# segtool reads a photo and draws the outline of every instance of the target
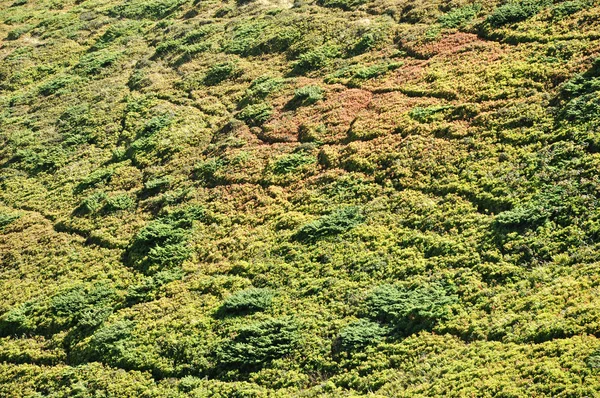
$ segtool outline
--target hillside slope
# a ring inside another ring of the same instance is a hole
[[[579,397],[600,395],[600,4],[594,1],[340,0],[0,0],[0,397],[434,397]]]

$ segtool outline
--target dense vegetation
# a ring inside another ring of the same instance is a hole
[[[285,397],[416,396],[591,397],[600,394],[600,7],[594,0],[224,0],[0,0],[0,397]]]

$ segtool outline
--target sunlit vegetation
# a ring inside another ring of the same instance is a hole
[[[0,397],[554,397],[594,397],[600,390],[600,51],[600,7],[595,1],[499,0],[468,1],[348,0],[206,0],[0,0]]]

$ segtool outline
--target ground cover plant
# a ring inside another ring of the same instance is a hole
[[[0,0],[0,397],[592,397],[600,394],[600,101],[600,4],[590,0],[429,0],[205,0]]]

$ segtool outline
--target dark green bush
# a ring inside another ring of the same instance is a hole
[[[181,269],[176,268],[174,269],[170,269],[158,272],[151,277],[147,277],[139,284],[131,286],[127,291],[126,302],[129,306],[137,303],[151,301],[157,298],[157,290],[161,287],[173,281],[183,279],[184,273]]]
[[[500,226],[509,228],[526,227],[534,227],[547,220],[550,215],[548,211],[543,208],[543,206],[539,206],[534,203],[532,204],[515,208],[511,210],[505,211],[498,214],[495,219],[495,223]]]
[[[39,88],[39,93],[42,95],[47,96],[59,93],[65,88],[67,87],[75,81],[74,77],[70,76],[59,76],[43,84]]]
[[[18,163],[19,167],[24,170],[34,173],[47,172],[54,172],[67,163],[70,154],[63,148],[59,146],[52,146],[50,147],[42,147],[34,149],[18,149],[15,153],[11,161]]]
[[[305,165],[317,162],[315,158],[304,153],[294,153],[289,155],[284,156],[276,160],[272,166],[273,173],[278,174],[285,174],[290,173]]]
[[[349,230],[364,221],[364,217],[358,207],[346,207],[337,210],[328,215],[324,216],[317,220],[303,226],[299,230],[293,237],[293,239],[299,241],[307,243],[312,243],[324,237],[340,234]]]
[[[130,209],[135,206],[135,200],[130,196],[126,194],[121,194],[123,195],[118,195],[107,198],[104,208],[105,211],[110,212],[125,210]]]
[[[341,51],[335,46],[327,45],[325,46],[321,46],[301,54],[293,65],[293,72],[297,74],[302,74],[311,71],[323,68],[330,64],[331,60],[339,56]]]
[[[104,205],[107,197],[106,193],[101,191],[102,192],[97,192],[85,198],[80,204],[75,211],[76,214],[84,215],[93,214],[99,211]]]
[[[253,81],[239,104],[240,109],[248,105],[261,102],[268,97],[271,93],[275,91],[283,85],[284,81],[283,79],[266,76],[261,76]]]
[[[110,67],[118,58],[119,54],[114,53],[107,50],[100,51],[84,54],[80,59],[78,64],[74,68],[77,72],[85,76],[95,76],[100,75],[103,69]]]
[[[155,195],[166,190],[170,187],[171,181],[170,176],[166,176],[162,177],[154,178],[149,180],[144,183],[144,195]]]
[[[471,4],[465,6],[453,9],[447,13],[442,15],[438,19],[438,21],[442,27],[451,29],[452,28],[461,28],[474,18],[481,10],[481,4]]]
[[[64,324],[64,327],[74,325],[80,333],[92,330],[98,326],[111,314],[118,299],[116,292],[111,286],[105,283],[97,283],[91,287],[79,286],[66,290],[52,297],[50,307],[51,313],[63,320],[57,322]]]
[[[67,108],[59,117],[55,124],[57,129],[62,135],[65,145],[76,145],[95,141],[94,128],[95,130],[96,123],[91,114],[91,110],[89,105],[85,103]]]
[[[126,349],[126,340],[131,337],[131,333],[135,325],[131,320],[122,320],[97,330],[92,337],[87,348],[87,360],[92,361],[98,361],[112,363],[118,363],[123,356]]]
[[[273,109],[271,105],[267,103],[259,103],[255,104],[249,105],[239,112],[236,116],[237,119],[242,120],[249,126],[260,126],[266,122],[270,117],[273,111]]]
[[[134,0],[132,1],[127,1],[110,9],[109,15],[114,17],[134,19],[160,19],[168,16],[179,9],[184,2],[181,0]]]
[[[333,8],[339,8],[346,11],[350,11],[356,9],[361,5],[366,3],[366,0],[319,0],[318,4],[324,7]]]
[[[306,86],[295,90],[294,97],[290,100],[286,106],[286,108],[291,109],[295,109],[302,106],[306,106],[311,105],[323,99],[323,89],[318,86]]]
[[[0,213],[0,230],[9,225],[13,222],[20,218],[22,216],[19,214],[14,214]]]
[[[4,313],[0,318],[0,336],[21,335],[28,335],[35,334],[38,327],[39,319],[39,314],[45,310],[38,301],[32,300],[17,306]]]
[[[264,288],[251,288],[237,292],[225,299],[219,310],[220,313],[228,315],[242,315],[266,310],[271,306],[274,294],[270,289]]]
[[[216,64],[210,67],[206,74],[204,78],[204,84],[211,86],[216,85],[226,80],[233,79],[241,75],[241,71],[237,68],[236,64],[229,62]]]
[[[520,1],[512,1],[497,8],[487,17],[486,21],[491,25],[495,27],[500,27],[507,24],[519,22],[527,19],[537,14],[543,6],[547,5],[550,1],[542,0],[524,0]]]
[[[172,268],[178,266],[192,254],[186,243],[188,235],[188,226],[168,219],[159,219],[149,224],[138,232],[133,239],[125,254],[127,263],[132,266],[148,273],[153,273],[166,268]]]
[[[204,209],[196,206],[190,206],[175,211],[150,223],[139,231],[132,240],[124,255],[125,262],[130,266],[138,268],[142,271],[154,275],[158,272],[170,269],[175,269],[191,256],[191,251],[186,242],[194,221],[204,219]]]
[[[360,87],[363,81],[371,79],[385,75],[387,72],[395,70],[401,67],[404,64],[397,62],[393,62],[389,63],[385,63],[368,66],[358,65],[352,65],[344,67],[329,75],[325,78],[325,82],[330,84],[337,83],[341,83],[351,87]]]
[[[375,289],[367,298],[365,304],[365,315],[370,318],[390,325],[400,334],[406,336],[422,330],[431,330],[438,322],[446,319],[451,314],[449,306],[457,301],[456,297],[448,294],[444,288],[436,283],[423,286],[407,287],[391,285],[383,285]]]
[[[577,0],[573,1],[566,1],[555,5],[552,9],[552,16],[556,19],[560,19],[573,14],[586,8],[590,6],[591,3],[588,1]]]
[[[224,343],[217,349],[216,354],[219,366],[226,370],[236,370],[243,373],[255,371],[267,365],[272,360],[290,355],[299,346],[299,336],[297,325],[286,317],[282,319],[272,319],[242,327],[236,331],[236,337]]]
[[[110,168],[99,168],[91,173],[87,176],[77,186],[75,190],[77,192],[81,192],[87,189],[95,187],[101,184],[110,182],[111,179],[114,173],[114,169]]]
[[[425,108],[421,107],[415,107],[409,112],[409,116],[413,119],[421,123],[430,123],[436,120],[443,118],[445,112],[453,107],[449,106],[433,106]]]
[[[367,346],[375,344],[383,340],[384,336],[388,333],[388,329],[375,322],[365,319],[360,320],[350,324],[341,330],[338,337],[338,343],[340,350],[347,351],[359,350]]]

